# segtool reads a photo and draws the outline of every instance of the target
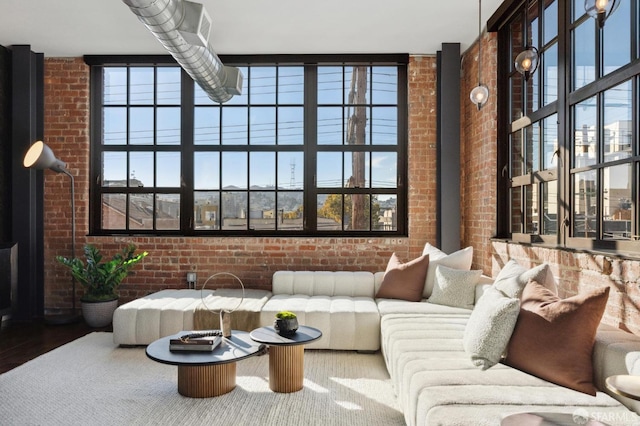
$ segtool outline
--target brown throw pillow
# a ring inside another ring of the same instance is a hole
[[[429,263],[429,255],[425,255],[406,263],[402,263],[398,258],[394,252],[389,261],[380,287],[375,298],[384,298],[399,299],[417,302],[421,300],[426,278],[427,271]]]
[[[568,298],[562,299],[536,281],[530,281],[523,290],[521,308],[514,330],[507,348],[506,364],[556,384],[588,394],[596,396],[596,389],[593,382],[592,354],[596,331],[606,306],[610,288],[606,287]]]

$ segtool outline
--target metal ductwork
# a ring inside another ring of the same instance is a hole
[[[213,50],[208,41],[211,24],[211,20],[201,4],[183,0],[122,0],[162,44],[187,73],[193,78],[214,102],[223,103],[231,99],[233,95],[240,95],[242,90],[243,76],[238,68],[223,65]]]

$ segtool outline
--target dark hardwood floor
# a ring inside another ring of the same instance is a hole
[[[0,329],[0,374],[4,373],[51,350],[70,342],[94,331],[111,331],[110,327],[103,329],[95,329],[88,327],[81,319],[75,323],[60,325],[47,324],[43,321],[25,322],[15,322],[11,320],[2,321]]]

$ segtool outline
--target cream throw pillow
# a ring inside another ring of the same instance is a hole
[[[482,271],[478,270],[474,270],[468,271],[449,268],[442,265],[438,265],[435,274],[435,283],[432,294],[428,300],[431,303],[449,306],[469,309],[473,309],[475,298],[475,287],[480,278]]]
[[[520,311],[520,299],[509,297],[493,286],[487,288],[476,304],[467,323],[463,337],[463,346],[465,351],[471,358],[473,364],[483,370],[490,368],[501,360],[512,334]]]
[[[510,297],[515,297],[520,298],[524,288],[530,280],[540,283],[545,283],[547,280],[547,276],[549,269],[549,265],[545,263],[530,269],[524,268],[513,259],[508,261],[498,274],[494,282],[494,286]]]
[[[450,268],[464,270],[469,270],[472,264],[473,250],[471,246],[448,255],[435,247],[427,243],[423,250],[423,255],[429,254],[429,268],[428,266],[426,281],[423,292],[423,297],[428,298],[431,296],[435,282],[435,272],[438,265],[443,265]]]

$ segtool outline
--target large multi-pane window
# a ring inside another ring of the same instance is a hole
[[[244,62],[234,63],[226,57],[224,64],[238,66],[244,75],[243,92],[224,104],[211,101],[204,91],[173,63],[133,64],[110,63],[109,57],[87,58],[92,67],[93,115],[91,231],[97,234],[177,234],[181,235],[216,234],[309,235],[406,234],[406,183],[407,119],[406,56],[378,56],[375,63],[361,58],[354,62],[332,56],[328,62],[305,63],[305,57],[297,58],[295,63]]]
[[[515,240],[540,241],[572,247],[615,250],[623,252],[640,252],[640,226],[639,192],[640,148],[638,133],[640,122],[640,55],[639,0],[618,0],[619,6],[601,28],[584,10],[584,0],[558,1],[531,1],[528,11],[523,5],[501,25],[499,43],[510,47],[498,58],[506,80],[499,83],[505,105],[502,122],[511,124],[500,136],[507,142],[500,156],[505,165],[502,183],[508,190],[500,216],[501,229]],[[541,65],[528,81],[514,69],[514,57],[528,44],[539,48]]]

